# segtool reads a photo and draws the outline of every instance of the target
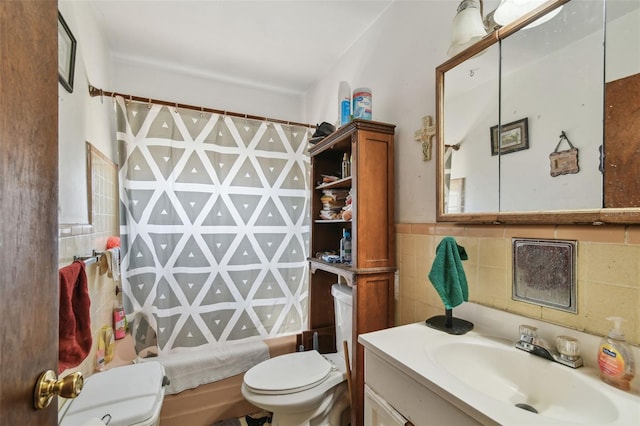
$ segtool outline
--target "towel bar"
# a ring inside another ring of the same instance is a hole
[[[73,257],[73,261],[82,261],[87,265],[91,264],[96,263],[103,254],[103,252],[97,252],[96,250],[92,250],[92,255],[88,256],[77,256],[77,255]]]

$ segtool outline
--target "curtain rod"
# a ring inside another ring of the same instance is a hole
[[[288,125],[296,125],[311,128],[316,128],[316,125],[295,122],[254,115],[245,114],[222,110],[207,108],[155,99],[136,96],[114,92],[104,91],[89,84],[89,93],[91,97],[101,96],[106,96],[110,97],[121,96],[126,100],[147,103],[151,103],[168,106],[173,106],[177,108],[181,108],[195,110],[202,112],[214,113],[229,116],[264,121]]]

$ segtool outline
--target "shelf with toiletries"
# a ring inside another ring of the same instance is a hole
[[[336,351],[330,345],[336,342],[330,338],[323,339],[327,329],[334,327],[334,310],[330,287],[338,281],[354,288],[353,310],[352,360],[353,396],[354,406],[352,424],[362,424],[364,393],[364,351],[356,342],[359,334],[393,326],[394,308],[393,289],[395,266],[394,211],[394,125],[367,120],[357,119],[341,127],[310,148],[312,189],[311,200],[311,220],[309,329],[320,331],[320,352]]]
[[[315,188],[316,190],[329,189],[340,188],[338,189],[351,188],[352,184],[352,179],[350,175],[346,177],[337,179],[337,180],[320,184]]]

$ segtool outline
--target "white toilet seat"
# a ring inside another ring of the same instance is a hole
[[[258,394],[267,395],[285,395],[300,392],[317,386],[328,378],[331,372],[336,368],[316,350],[286,354],[272,358],[253,367],[245,373],[244,384],[248,390]]]

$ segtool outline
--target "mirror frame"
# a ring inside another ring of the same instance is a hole
[[[605,208],[574,210],[506,212],[450,213],[445,213],[444,186],[444,105],[445,73],[460,64],[512,34],[554,9],[571,0],[551,0],[512,23],[499,28],[486,36],[476,43],[437,67],[436,72],[436,159],[436,222],[511,224],[588,224],[599,225],[607,223],[612,224],[640,224],[640,208]]]

